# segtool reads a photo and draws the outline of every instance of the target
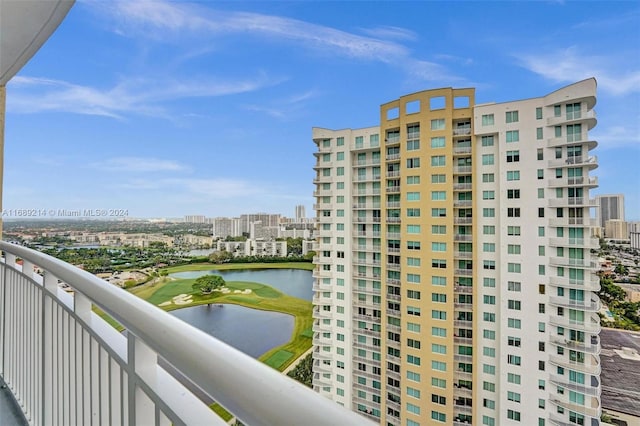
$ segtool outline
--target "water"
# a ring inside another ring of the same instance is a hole
[[[263,269],[259,270],[241,270],[219,271],[215,270],[203,271],[189,271],[170,274],[173,278],[191,279],[210,274],[220,275],[227,281],[246,281],[255,282],[268,285],[281,291],[286,294],[306,300],[311,301],[313,294],[312,288],[313,280],[311,271],[292,269]]]
[[[273,348],[287,343],[291,337],[294,325],[294,317],[286,314],[252,309],[237,305],[227,304],[223,305],[203,305],[175,310],[169,313],[255,358]]]

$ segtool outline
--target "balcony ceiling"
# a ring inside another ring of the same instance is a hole
[[[0,0],[0,86],[4,86],[26,63],[34,55],[60,24],[74,3],[74,0]]]

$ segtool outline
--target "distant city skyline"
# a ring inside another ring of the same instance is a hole
[[[129,217],[235,216],[252,210],[294,215],[295,205],[304,205],[307,216],[313,216],[313,158],[312,126],[367,127],[379,122],[378,106],[407,93],[442,87],[476,87],[476,104],[523,99],[554,91],[565,84],[594,76],[597,80],[598,124],[592,134],[597,143],[599,186],[593,194],[624,193],[626,220],[640,220],[640,178],[634,171],[640,159],[640,51],[637,28],[640,23],[640,6],[634,2],[590,2],[587,9],[581,2],[374,2],[181,2],[159,1],[78,1],[55,34],[7,86],[3,209],[8,210],[127,210]],[[423,16],[439,16],[425,26]]]

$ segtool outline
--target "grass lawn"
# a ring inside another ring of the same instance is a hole
[[[278,350],[274,354],[264,361],[264,363],[276,369],[280,369],[281,365],[288,361],[295,355],[290,352],[283,350]]]

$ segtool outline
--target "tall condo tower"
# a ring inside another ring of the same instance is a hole
[[[315,391],[384,425],[598,425],[600,417],[599,309],[597,263],[590,250],[597,247],[595,205],[588,192],[597,186],[597,178],[590,175],[598,160],[589,153],[598,144],[587,135],[595,125],[596,80],[586,79],[542,97],[510,102],[475,105],[475,90],[446,88],[416,92],[380,106],[380,126],[346,130],[313,129],[313,141],[317,144],[315,190],[318,231],[314,274],[313,383]]]

